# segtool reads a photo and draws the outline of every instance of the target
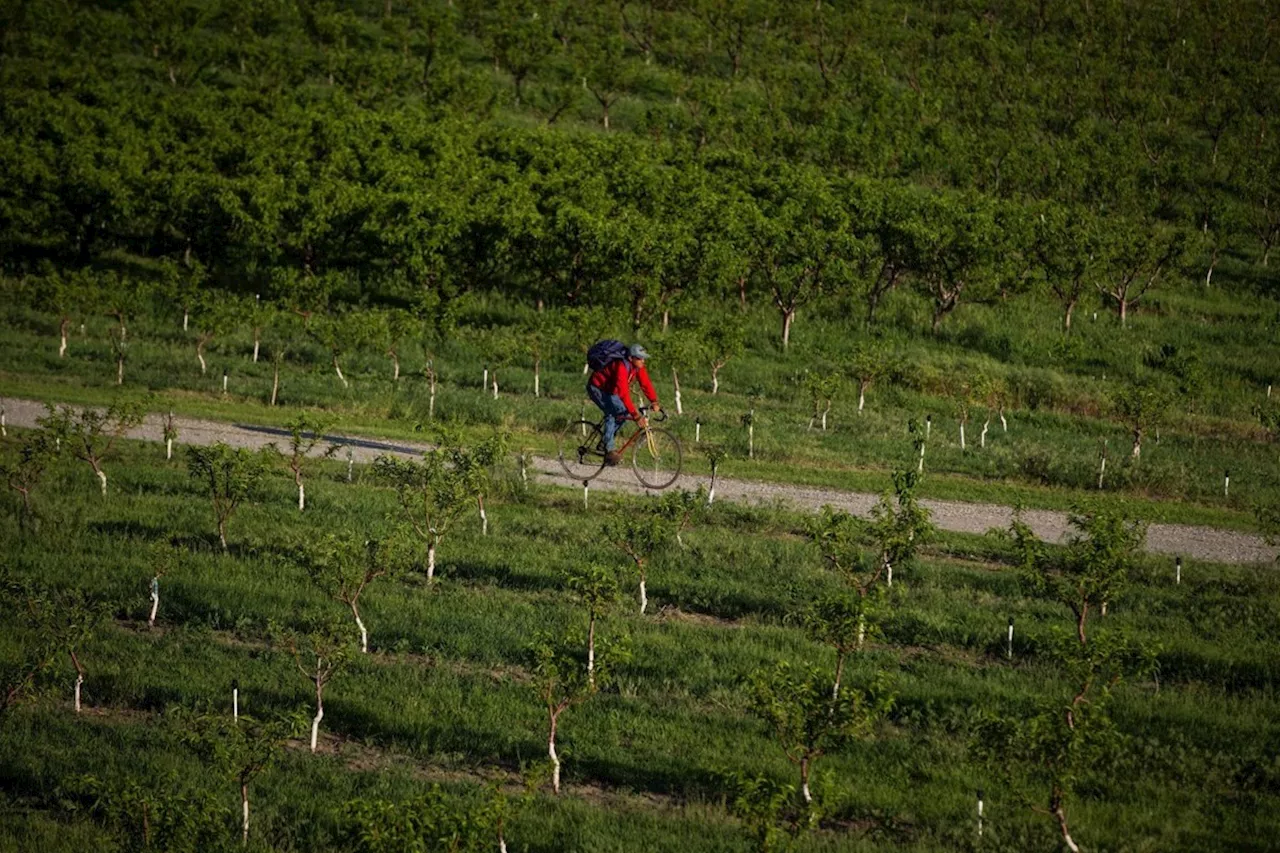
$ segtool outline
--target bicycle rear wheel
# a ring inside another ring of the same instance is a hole
[[[599,424],[583,420],[570,422],[561,435],[558,444],[558,456],[561,465],[570,478],[577,482],[588,481],[599,475],[604,468],[605,460],[604,450],[600,449],[603,438]]]
[[[639,481],[649,489],[663,489],[674,483],[681,473],[682,449],[679,441],[675,435],[662,428],[650,428],[648,441],[642,435],[635,440],[632,453],[632,467]]]

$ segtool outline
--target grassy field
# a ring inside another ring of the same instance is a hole
[[[246,712],[262,715],[307,708],[311,693],[287,654],[269,641],[269,626],[297,626],[310,612],[343,612],[279,557],[288,544],[340,527],[372,535],[395,515],[394,496],[364,472],[348,485],[345,464],[322,463],[310,480],[308,511],[300,514],[282,469],[231,522],[229,555],[219,553],[208,498],[155,445],[128,444],[110,468],[114,493],[103,501],[86,465],[63,463],[38,499],[43,524],[36,537],[22,537],[10,515],[0,521],[6,565],[15,575],[82,589],[117,602],[111,618],[83,647],[86,710],[77,717],[69,707],[73,672],[63,656],[41,680],[39,695],[0,723],[0,850],[132,849],[74,793],[76,774],[90,773],[119,786],[174,771],[227,806],[227,838],[238,842],[230,813],[238,804],[234,782],[217,779],[171,730],[167,708],[202,704],[229,714],[230,686],[237,679]],[[546,755],[543,713],[530,684],[524,649],[536,632],[582,626],[586,616],[566,597],[566,570],[591,560],[623,566],[600,533],[602,513],[636,508],[632,499],[601,497],[587,514],[574,493],[536,485],[526,492],[513,485],[491,511],[489,536],[470,518],[441,546],[441,581],[378,582],[363,601],[372,647],[327,689],[321,754],[312,756],[301,742],[254,783],[254,850],[349,850],[344,804],[357,797],[403,800],[438,782],[452,802],[474,801],[485,781],[498,780],[514,792],[517,774]],[[506,831],[511,850],[750,850],[747,828],[725,810],[723,774],[743,771],[793,782],[794,770],[762,724],[747,712],[743,681],[777,659],[831,666],[832,656],[795,625],[794,613],[831,583],[801,534],[800,517],[723,505],[657,560],[650,574],[651,614],[637,616],[632,581],[603,631],[629,635],[632,657],[611,687],[564,717],[565,795],[537,794]],[[944,536],[897,580],[893,612],[870,651],[853,664],[852,682],[882,667],[892,672],[897,705],[871,737],[821,760],[819,788],[829,816],[799,846],[807,850],[975,848],[974,790],[986,789],[985,849],[1045,849],[1055,843],[1049,821],[1032,813],[1018,798],[1045,799],[1024,780],[1002,783],[968,750],[980,713],[1019,715],[1065,689],[1061,673],[1041,654],[1066,612],[1023,596],[1002,544],[988,538]],[[1072,805],[1073,834],[1088,849],[1262,849],[1280,837],[1276,659],[1280,582],[1273,573],[1192,563],[1175,586],[1167,560],[1148,560],[1133,591],[1114,604],[1104,624],[1158,647],[1158,677],[1120,686],[1113,714],[1125,739],[1115,754],[1085,771],[1088,792]],[[146,628],[152,545],[172,540],[184,556],[164,579],[158,629]],[[12,664],[36,638],[9,628],[0,633],[0,656]],[[1019,624],[1013,660],[1005,660],[1005,624],[1011,615]]]
[[[897,320],[875,342],[897,367],[868,389],[865,411],[858,413],[856,389],[847,384],[834,400],[827,431],[810,427],[811,404],[800,382],[808,369],[842,371],[850,350],[843,324],[816,316],[797,328],[798,341],[788,353],[777,350],[766,332],[772,320],[765,311],[748,315],[759,336],[723,370],[721,393],[710,395],[708,370],[696,367],[683,375],[685,413],[673,426],[692,448],[696,421],[703,440],[727,448],[729,476],[880,491],[895,467],[915,467],[916,453],[906,426],[932,417],[922,494],[932,497],[1063,509],[1086,498],[1101,500],[1134,517],[1251,530],[1255,505],[1280,501],[1280,460],[1255,417],[1278,357],[1267,301],[1220,293],[1171,291],[1123,331],[1110,315],[1078,319],[1074,337],[1062,338],[1050,307],[1025,297],[995,306],[967,306],[939,340],[910,331],[922,306],[907,294],[891,294],[887,313]],[[266,406],[272,383],[272,365],[248,360],[252,341],[242,332],[212,344],[208,374],[200,375],[193,342],[164,314],[134,320],[124,390],[154,393],[153,410],[277,425],[288,416]],[[582,412],[578,358],[563,350],[544,364],[541,398],[534,399],[531,367],[518,359],[501,369],[499,400],[480,387],[488,359],[464,338],[449,342],[435,359],[441,381],[435,415],[477,433],[500,424],[513,431],[516,446],[550,453],[563,423]],[[335,430],[408,438],[430,429],[422,349],[405,347],[402,381],[392,383],[388,358],[369,348],[349,354],[342,367],[352,386],[343,389],[321,348],[306,343],[282,367],[280,406],[325,409],[336,421]],[[54,320],[12,307],[0,337],[0,395],[85,403],[106,403],[118,394],[107,319],[93,319],[59,360]],[[1147,430],[1140,463],[1129,459],[1130,433],[1111,413],[1111,397],[1129,384],[1174,381],[1143,363],[1166,344],[1195,366],[1195,383],[1175,395],[1175,408],[1162,424]],[[1008,388],[1006,431],[993,407],[970,406],[966,450],[959,446],[960,407],[950,386],[976,374],[995,378]],[[516,323],[522,311],[498,299],[477,298],[469,316],[474,322]],[[660,358],[651,365],[664,403],[672,408],[671,376]],[[742,416],[755,411],[754,453],[750,459]],[[1104,447],[1109,463],[1102,491],[1096,485]],[[690,453],[690,471],[705,471],[705,459]],[[1229,469],[1233,486],[1224,494],[1224,475]],[[221,393],[223,370],[228,371],[228,394]],[[990,417],[984,448],[980,433]]]

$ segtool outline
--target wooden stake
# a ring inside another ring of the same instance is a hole
[[[1182,566],[1182,556],[1177,556],[1175,563],[1175,584],[1180,585]]]
[[[589,480],[583,480],[583,498],[584,510],[589,508]]]
[[[233,679],[232,683],[233,699],[233,720],[238,723],[239,709],[239,693],[238,680]]]
[[[1008,622],[1007,645],[1007,658],[1012,660],[1013,654],[1014,622],[1014,618],[1010,616]]]

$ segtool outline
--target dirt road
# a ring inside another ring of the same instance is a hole
[[[1275,562],[1280,551],[1257,535],[1197,526],[1152,523],[1149,528],[1145,547],[1149,552],[1224,563],[1246,564]],[[874,494],[743,480],[721,479],[717,481],[716,499],[759,504],[777,503],[814,511],[827,504],[865,517],[878,497]],[[283,443],[289,434],[284,429],[183,418],[176,418],[180,444],[210,444],[220,440],[234,446],[257,448],[272,442]],[[999,505],[932,500],[924,500],[936,524],[943,530],[980,534],[994,527],[1008,527],[1012,509]],[[355,462],[368,462],[385,452],[409,457],[422,452],[426,444],[327,435],[332,443],[343,445],[336,458],[347,459],[348,447]],[[1048,541],[1060,541],[1069,529],[1065,512],[1028,509],[1023,518],[1040,537]],[[32,428],[45,410],[42,402],[8,399],[3,401],[9,425]],[[628,467],[607,470],[590,487],[643,492]],[[537,458],[533,465],[546,482],[581,489],[580,483],[570,482],[555,459]],[[160,415],[149,415],[142,425],[128,434],[133,438],[160,442],[163,436]],[[678,485],[693,489],[702,479],[685,477]]]

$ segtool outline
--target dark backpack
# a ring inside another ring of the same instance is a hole
[[[593,373],[599,371],[615,361],[627,359],[628,355],[628,347],[623,342],[613,339],[607,339],[596,342],[587,351],[587,365]]]

